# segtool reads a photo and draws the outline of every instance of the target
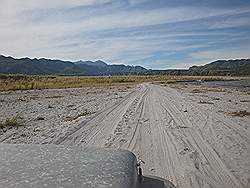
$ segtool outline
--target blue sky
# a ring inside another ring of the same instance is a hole
[[[250,0],[244,0],[123,0],[0,0],[0,54],[9,55],[16,57],[41,57],[76,61],[77,60],[96,60],[101,59],[110,64],[142,65],[147,68],[161,69],[174,68],[186,68],[195,64],[200,65],[219,59],[250,58]]]

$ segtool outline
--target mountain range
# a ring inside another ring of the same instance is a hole
[[[149,70],[142,74],[152,74],[156,75],[160,74],[167,75],[181,75],[202,76],[222,76],[226,75],[237,76],[250,76],[250,59],[237,59],[235,60],[218,60],[207,64],[202,66],[193,66],[188,69],[177,69],[157,70]]]
[[[113,65],[109,65],[101,60],[95,61],[79,61],[75,62],[58,60],[54,60],[42,58],[41,59],[33,58],[35,59],[26,58],[16,59],[12,57],[8,57],[1,55],[0,58],[0,73],[7,74],[16,74],[39,75],[91,75],[95,76],[102,75],[120,75],[135,74],[142,73],[148,70],[140,66]]]
[[[39,75],[89,75],[93,76],[110,75],[129,75],[134,74],[147,75],[158,74],[181,75],[224,75],[243,76],[250,75],[250,59],[223,60],[219,60],[202,66],[193,66],[188,69],[179,70],[177,69],[157,70],[147,69],[141,66],[117,65],[110,65],[101,60],[95,61],[82,61],[82,60],[74,62],[68,61],[46,59],[44,58],[38,59],[22,58],[18,59],[11,57],[7,57],[0,54],[0,73],[5,74],[16,74]]]
[[[237,59],[235,60],[218,60],[211,63],[207,64],[203,66],[193,66],[189,68],[189,74],[194,75],[224,75],[243,76],[250,75],[250,59]]]

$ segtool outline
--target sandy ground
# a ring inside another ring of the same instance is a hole
[[[235,116],[234,112],[245,111],[250,112],[250,95],[249,85],[231,84],[223,84],[219,82],[211,83],[195,83],[159,84],[142,84],[133,88],[119,87],[109,89],[95,88],[55,90],[28,91],[5,93],[1,93],[0,98],[1,105],[0,114],[1,121],[4,121],[7,117],[19,115],[24,125],[17,128],[7,129],[0,131],[0,142],[7,143],[41,143],[121,148],[133,151],[139,159],[144,160],[143,173],[147,175],[158,176],[170,181],[179,188],[222,187],[228,188],[245,187],[250,187],[250,121],[249,116]],[[84,112],[84,116],[78,115]]]
[[[130,92],[129,87],[123,86],[112,88],[92,88],[70,89],[31,90],[29,91],[4,92],[0,93],[0,122],[4,122],[7,118],[17,118],[21,125],[26,125],[10,129],[0,129],[0,142],[9,143],[19,143],[46,144],[50,143],[52,139],[62,136],[80,123],[94,116],[99,111],[108,107],[117,101],[119,101]]]

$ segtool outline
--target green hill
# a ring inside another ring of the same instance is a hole
[[[250,59],[238,59],[236,60],[220,60],[207,64],[203,66],[194,66],[189,68],[188,73],[190,75],[224,75],[239,76],[243,76],[250,75]]]

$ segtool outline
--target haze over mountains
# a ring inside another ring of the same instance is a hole
[[[155,70],[147,69],[141,66],[117,65],[110,65],[101,60],[95,61],[79,61],[75,62],[58,60],[54,60],[42,58],[41,59],[33,58],[35,59],[26,58],[16,59],[12,57],[7,57],[0,54],[0,73],[5,74],[16,74],[39,75],[89,75],[93,76],[108,75],[119,75],[142,74],[160,74],[183,75],[230,75],[241,76],[250,75],[250,59],[224,60],[220,60],[207,64],[203,66],[193,66],[186,70],[177,70],[173,69],[167,70]]]

